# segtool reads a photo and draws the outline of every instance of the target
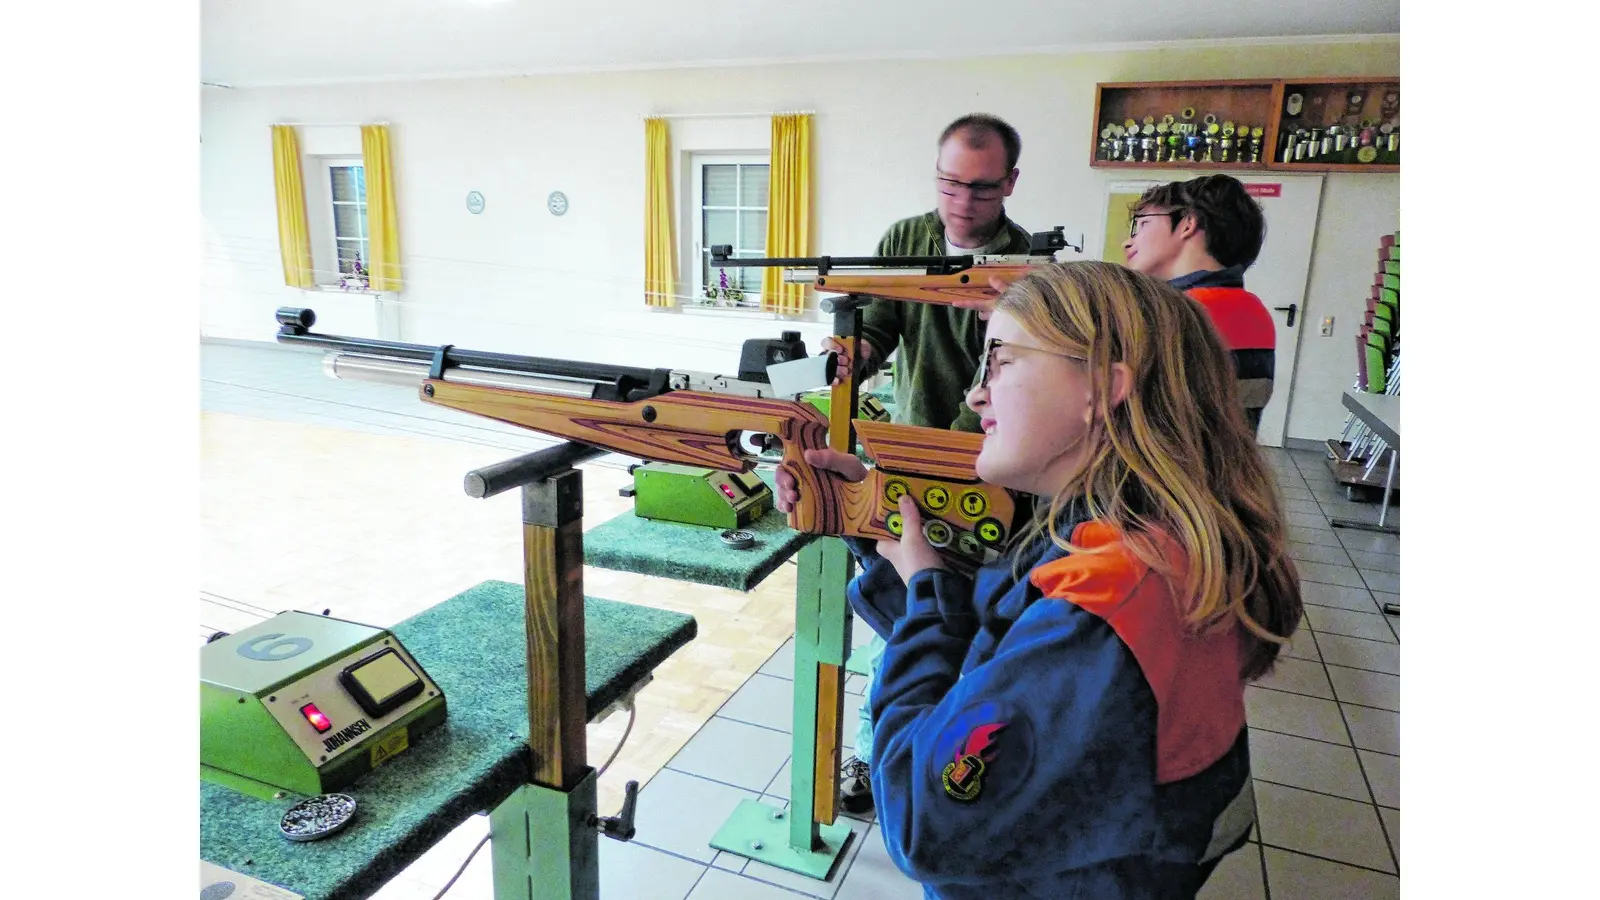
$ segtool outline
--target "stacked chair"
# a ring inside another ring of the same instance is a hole
[[[1398,232],[1381,238],[1375,278],[1367,301],[1363,324],[1356,338],[1356,370],[1355,389],[1364,392],[1398,395],[1400,391],[1400,242]],[[1347,491],[1353,498],[1358,487],[1382,486],[1386,471],[1375,471],[1390,454],[1388,445],[1354,416],[1349,415],[1339,438],[1328,442],[1329,459],[1336,478],[1346,485]]]

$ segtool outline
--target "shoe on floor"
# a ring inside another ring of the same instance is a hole
[[[870,813],[874,807],[868,765],[863,761],[855,757],[851,757],[843,764],[839,791],[840,801],[843,811],[856,815]]]

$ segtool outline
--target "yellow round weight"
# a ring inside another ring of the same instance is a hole
[[[897,506],[900,498],[906,495],[909,489],[907,483],[898,479],[891,479],[886,483],[884,497],[890,506]]]
[[[924,526],[924,534],[930,545],[936,548],[943,548],[949,546],[954,536],[953,529],[946,523],[941,520],[934,519],[926,522]]]
[[[892,512],[886,517],[885,526],[890,533],[897,537],[902,536],[904,524],[902,515],[898,512]]]
[[[949,492],[945,488],[937,486],[931,486],[923,493],[923,504],[929,511],[940,512],[948,507],[950,500]]]
[[[959,497],[959,504],[962,514],[970,520],[976,520],[986,512],[988,501],[983,492],[976,490],[968,490]]]
[[[989,518],[978,522],[975,531],[980,541],[989,545],[998,544],[1004,537],[1004,530],[999,520]]]

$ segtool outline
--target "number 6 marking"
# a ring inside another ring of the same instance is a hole
[[[272,633],[258,637],[240,646],[237,651],[239,655],[248,659],[267,662],[286,660],[309,650],[313,643],[305,637],[286,637],[281,633]],[[265,642],[273,642],[264,647],[259,646]]]

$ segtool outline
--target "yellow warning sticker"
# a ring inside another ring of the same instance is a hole
[[[409,745],[407,728],[402,726],[378,739],[371,748],[371,767],[375,768],[407,749]]]

